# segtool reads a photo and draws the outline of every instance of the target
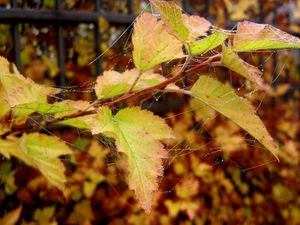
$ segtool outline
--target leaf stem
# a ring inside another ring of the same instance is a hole
[[[197,72],[212,65],[213,62],[220,60],[221,55],[217,54],[208,58],[207,60],[188,69],[189,64],[191,59],[191,55],[187,57],[183,66],[179,72],[174,76],[158,84],[136,92],[130,92],[115,99],[108,101],[103,102],[98,105],[95,109],[91,109],[86,111],[78,111],[72,114],[65,116],[57,118],[52,118],[48,120],[43,121],[38,124],[27,124],[12,126],[11,130],[1,135],[0,136],[1,138],[5,138],[13,134],[17,134],[23,132],[37,129],[42,126],[47,126],[68,119],[75,118],[87,115],[92,115],[97,113],[101,107],[106,106],[112,107],[116,104],[129,99],[135,97],[147,94],[157,90],[161,90],[170,84],[180,80],[183,76]]]

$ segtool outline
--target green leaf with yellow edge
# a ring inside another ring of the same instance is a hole
[[[258,87],[263,88],[264,85],[261,77],[262,73],[258,68],[254,66],[249,64],[243,60],[235,53],[231,47],[227,47],[224,45],[222,45],[222,57],[221,61],[222,65],[223,65],[229,69],[241,75],[245,78],[251,81],[257,85]]]
[[[161,21],[157,21],[156,17],[149,13],[144,13],[139,17],[138,17],[134,26],[134,31],[132,39],[133,47],[133,59],[136,67],[142,72],[149,70],[161,63],[175,59],[184,57],[182,49],[182,43],[175,38],[166,31]]]
[[[59,156],[65,155],[72,154],[72,152],[66,144],[55,137],[37,133],[32,133],[30,134],[25,134],[19,139],[13,141],[11,140],[0,140],[0,153],[7,157],[13,156],[23,161],[27,164],[39,170],[46,178],[49,182],[51,184],[64,191],[64,185],[66,181],[66,178],[64,174],[65,169],[63,164],[59,158]]]
[[[211,25],[211,23],[203,18],[198,16],[190,16],[183,14],[181,9],[176,3],[172,2],[161,1],[155,0],[150,0],[151,3],[159,12],[162,20],[167,27],[170,33],[177,37],[180,40],[185,43],[193,42],[196,38],[202,36],[206,36],[209,29]]]
[[[189,44],[190,54],[193,55],[197,55],[208,52],[208,51],[213,49],[217,47],[223,43],[228,37],[227,35],[221,32],[217,32],[209,36],[198,41],[192,42],[193,43]]]
[[[128,92],[136,80],[138,80],[133,89],[135,91],[141,90],[158,84],[166,80],[166,78],[156,73],[151,72],[153,71],[148,71],[140,75],[140,72],[136,69],[132,69],[130,70],[126,70],[123,74],[116,71],[105,71],[102,76],[99,76],[96,82],[95,89],[96,94],[98,99],[105,99],[114,97]],[[168,89],[180,89],[176,85],[172,84],[167,86]]]
[[[163,170],[162,159],[167,157],[167,153],[164,149],[164,147],[160,140],[169,138],[173,138],[172,131],[161,117],[155,116],[152,112],[141,109],[137,107],[126,108],[121,110],[114,116],[108,107],[103,107],[97,116],[98,124],[92,131],[95,134],[101,133],[107,136],[115,139],[118,151],[124,153],[127,157],[128,182],[130,190],[134,190],[140,205],[148,214],[151,209],[151,203],[153,194],[158,188],[158,177],[163,176]]]
[[[275,49],[296,48],[300,48],[300,39],[270,25],[264,24],[259,24],[247,21],[238,23],[237,27],[237,31],[233,39],[233,47],[234,51],[240,51],[238,52],[249,51],[262,50]]]
[[[11,211],[7,213],[1,218],[0,219],[0,224],[3,225],[15,225],[18,221],[20,217],[22,210],[22,206],[20,206],[14,210]]]
[[[15,106],[12,111],[14,116],[18,117],[25,116],[32,114],[34,112],[44,115],[47,114],[53,114],[69,112],[76,110],[76,109],[70,106],[63,104],[63,102],[56,103],[50,104],[46,103],[32,102],[33,103],[28,103]]]
[[[83,116],[75,118],[68,119],[58,122],[57,124],[65,125],[81,129],[92,130],[93,127],[97,124],[98,124],[96,119],[95,116],[96,115],[85,115],[87,116]]]
[[[249,101],[235,94],[233,90],[218,81],[206,76],[201,76],[191,89],[191,95],[225,116],[231,120],[246,131],[256,139],[274,155],[278,159],[277,153],[278,149],[277,145],[271,137],[264,125],[255,112]]]

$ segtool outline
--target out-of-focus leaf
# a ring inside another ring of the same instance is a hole
[[[295,48],[300,48],[300,39],[270,25],[264,24],[259,24],[247,21],[243,22],[239,22],[237,26],[237,31],[234,36],[233,43],[233,47],[234,51],[240,51],[238,52],[248,51],[263,50],[272,49]]]
[[[143,13],[137,20],[134,26],[134,31],[132,39],[133,47],[133,59],[136,67],[142,72],[144,72],[150,69],[163,62],[175,59],[184,57],[182,49],[182,43],[175,38],[166,31],[161,21],[157,21],[156,17],[149,13]]]
[[[67,221],[68,224],[76,224],[83,225],[87,224],[94,219],[93,211],[91,206],[91,202],[88,200],[83,200],[83,201],[75,205],[73,212],[70,215]]]
[[[4,215],[4,217],[0,218],[0,224],[3,225],[15,225],[19,219],[22,209],[22,206],[19,206],[18,208]]]
[[[232,4],[233,1],[229,0],[224,0],[225,5],[227,10],[230,15],[230,19],[234,21],[248,19],[249,16],[245,13],[248,12],[252,8],[256,9],[258,5],[258,4],[257,0],[248,1],[246,0],[239,0],[237,4],[235,5]]]
[[[195,38],[202,36],[206,36],[207,32],[211,25],[207,20],[198,16],[189,16],[181,13],[181,9],[176,3],[172,2],[161,1],[155,0],[150,1],[159,12],[163,22],[167,25],[167,27],[171,34],[172,34],[185,43],[191,42],[195,40]]]
[[[214,110],[202,102],[194,98],[192,100],[191,98],[190,105],[191,109],[194,111],[196,119],[199,121],[201,120],[202,121],[206,122],[206,121],[214,118],[216,114]]]
[[[152,114],[151,112],[137,108],[126,108],[119,111],[114,117],[108,107],[103,107],[97,116],[98,123],[100,124],[91,131],[95,134],[102,133],[117,140],[115,141],[119,152],[126,154],[128,162],[128,176],[129,188],[135,191],[138,200],[143,209],[148,213],[150,212],[153,193],[158,189],[158,177],[162,176],[163,170],[162,161],[167,155],[163,145],[161,144],[159,140],[170,138],[173,138],[172,132],[164,120]]]
[[[123,74],[115,71],[105,71],[103,75],[98,77],[95,87],[95,91],[98,99],[102,99],[111,98],[128,92],[138,77],[140,73],[136,68],[131,70],[126,70]],[[140,77],[133,89],[135,91],[141,90],[158,84],[166,80],[167,79],[159,74],[149,71],[140,75]],[[178,89],[175,84],[166,86],[169,89]]]
[[[181,182],[182,183],[177,184],[175,188],[176,192],[176,194],[179,198],[183,199],[187,199],[198,194],[199,190],[199,185],[200,185],[198,180],[196,179],[186,179]]]
[[[231,48],[232,47],[226,47],[224,44],[222,47],[222,58],[221,62],[224,66],[233,71],[241,75],[245,78],[253,82],[258,86],[263,89],[263,81],[261,77],[262,73],[258,68],[247,63],[238,56]]]
[[[195,217],[196,213],[199,208],[199,203],[191,201],[178,201],[176,202],[168,199],[168,200],[165,201],[165,206],[166,206],[171,217],[175,217],[177,216],[179,212],[183,211],[187,213],[187,214],[191,220]]]
[[[0,168],[0,183],[4,184],[4,189],[6,194],[10,195],[14,193],[17,189],[17,187],[15,183],[15,173],[12,169],[12,163],[11,161],[7,161],[3,163],[1,163]],[[0,143],[0,147],[2,147],[1,145]]]
[[[55,211],[55,206],[49,206],[51,207],[46,207],[41,209],[37,209],[34,214],[34,220],[40,225],[57,225],[58,223],[54,221],[53,222],[53,218]]]
[[[213,49],[220,45],[226,40],[228,36],[225,34],[221,32],[217,32],[203,39],[193,42],[189,45],[190,53],[192,55],[197,55],[208,52],[208,51]]]
[[[275,142],[271,137],[262,122],[256,114],[253,108],[250,103],[245,99],[235,94],[233,90],[218,81],[206,76],[201,76],[191,89],[192,96],[201,101],[222,114],[234,122],[246,131],[260,142],[264,146],[278,159],[277,152],[278,148]]]

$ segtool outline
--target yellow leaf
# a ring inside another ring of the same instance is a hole
[[[128,178],[129,188],[134,190],[140,205],[148,213],[150,213],[153,194],[158,188],[158,177],[163,176],[163,170],[162,159],[167,157],[167,154],[159,140],[169,138],[173,138],[172,132],[164,120],[154,115],[150,112],[136,107],[132,108],[126,108],[119,111],[114,117],[109,108],[106,107],[101,109],[97,116],[98,126],[91,131],[95,134],[102,133],[107,136],[115,138],[118,151],[123,153],[127,156]]]
[[[180,40],[185,43],[188,43],[196,40],[194,39],[201,36],[206,36],[209,29],[211,25],[211,23],[203,18],[198,16],[189,16],[181,12],[181,8],[174,2],[170,2],[154,0],[149,0],[159,12],[163,22],[167,27],[170,33],[177,37]]]
[[[241,75],[245,78],[251,81],[257,85],[258,87],[263,88],[264,86],[263,81],[261,77],[262,73],[258,68],[247,63],[243,60],[233,51],[231,47],[226,47],[224,44],[222,47],[222,58],[221,62],[224,66],[233,71]]]
[[[133,59],[136,66],[142,73],[154,67],[163,62],[169,61],[175,59],[184,57],[182,49],[182,43],[175,38],[166,31],[161,21],[157,21],[156,17],[149,13],[143,13],[137,20],[134,26],[134,31],[132,41],[134,47],[133,52]]]
[[[19,206],[18,208],[4,215],[4,217],[0,218],[0,224],[3,225],[15,225],[19,219],[22,209],[22,206]]]
[[[218,81],[211,78],[207,76],[201,76],[191,89],[192,96],[219,112],[231,120],[246,131],[260,142],[264,146],[279,160],[277,155],[278,153],[278,147],[275,142],[271,137],[267,130],[262,122],[256,114],[255,111],[249,102],[245,99],[236,95],[232,89],[226,86]]]
[[[140,75],[139,71],[136,68],[131,70],[126,70],[123,74],[115,71],[105,71],[102,76],[99,76],[96,82],[95,89],[96,94],[98,99],[102,99],[111,98],[125,93],[129,91],[132,85],[134,84],[135,80],[139,77],[138,81],[132,90],[136,91],[140,90],[159,84],[167,79],[159,74],[155,73],[151,71],[146,72]],[[166,86],[169,89],[178,89],[175,84]]]
[[[65,169],[63,163],[60,161],[59,156],[70,154],[72,154],[72,152],[67,145],[63,142],[52,136],[48,136],[44,134],[34,133],[29,134],[24,134],[21,139],[17,139],[13,141],[9,140],[0,140],[0,153],[7,157],[13,156],[23,161],[28,165],[33,167],[39,170],[47,179],[51,184],[57,187],[62,190],[64,190],[64,185],[66,181],[66,178],[64,174]]]
[[[233,49],[236,51],[250,51],[271,49],[294,48],[300,48],[300,39],[287,33],[280,30],[270,25],[264,24],[259,24],[247,21],[239,22],[237,26],[237,31],[234,36],[233,43]]]

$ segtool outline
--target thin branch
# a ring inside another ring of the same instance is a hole
[[[27,124],[15,126],[12,127],[11,130],[1,135],[0,136],[1,138],[5,138],[10,135],[36,129],[42,126],[47,126],[51,124],[54,124],[67,119],[75,118],[88,115],[96,114],[101,107],[106,106],[110,107],[116,104],[129,99],[135,97],[151,93],[154,91],[163,89],[170,84],[180,80],[183,76],[197,72],[212,65],[212,62],[220,60],[220,54],[211,57],[207,60],[188,69],[187,68],[190,61],[190,57],[187,58],[184,65],[178,73],[174,76],[168,79],[157,85],[149,87],[140,91],[127,93],[113,100],[108,101],[100,103],[97,108],[91,110],[85,111],[78,111],[72,114],[65,116],[57,118],[53,118],[48,120],[43,121],[38,124]]]

